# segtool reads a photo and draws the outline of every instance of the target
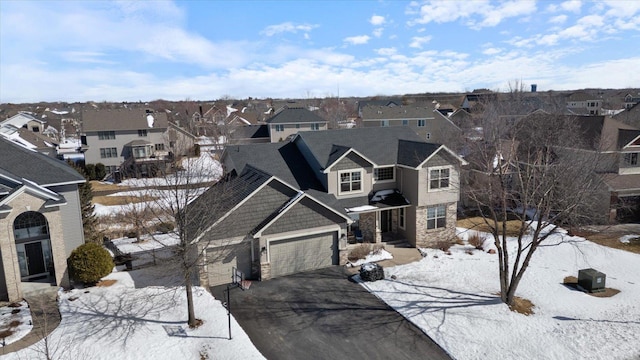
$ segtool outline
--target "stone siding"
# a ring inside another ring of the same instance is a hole
[[[437,229],[427,229],[427,206],[416,208],[416,247],[434,247],[439,241],[447,241],[453,244],[456,240],[455,232],[457,216],[457,203],[446,203],[446,227]]]

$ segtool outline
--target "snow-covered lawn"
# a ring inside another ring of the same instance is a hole
[[[365,259],[360,259],[354,262],[347,262],[346,267],[356,267],[361,265],[365,263],[376,262],[386,260],[393,259],[393,255],[389,252],[384,249],[380,249],[373,251],[366,256]]]
[[[362,284],[367,288],[418,326],[456,359],[640,359],[640,255],[601,246],[578,237],[557,234],[550,237],[547,245],[538,249],[517,291],[518,296],[531,300],[535,306],[533,315],[527,316],[510,311],[499,299],[497,255],[474,249],[470,246],[456,245],[451,248],[451,256],[439,250],[427,249],[425,258],[418,262],[386,269],[386,280]],[[565,276],[578,276],[578,269],[593,268],[606,274],[606,287],[621,290],[614,297],[598,298],[562,285]],[[458,229],[464,239],[467,234],[464,229]]]
[[[32,330],[33,327],[31,323],[31,313],[27,303],[25,300],[14,304],[20,306],[10,306],[0,307],[0,335],[4,344],[10,344],[20,339]]]
[[[203,288],[194,288],[194,300],[197,317],[205,321],[198,329],[190,329],[186,324],[186,299],[184,287],[145,286],[147,280],[157,281],[157,276],[147,276],[144,269],[130,272],[114,272],[105,278],[117,281],[109,287],[95,287],[59,293],[59,305],[62,318],[61,325],[48,337],[48,344],[57,359],[264,359],[236,321],[232,317],[232,340],[228,340],[228,324],[226,309]],[[43,359],[44,340],[26,349],[6,355],[2,359]]]

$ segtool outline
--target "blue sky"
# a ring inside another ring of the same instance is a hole
[[[459,92],[482,88],[504,91],[516,80],[528,85],[535,83],[540,91],[575,89],[590,87],[615,88],[640,87],[640,1],[410,1],[170,1],[65,2],[0,0],[0,102],[73,101],[147,101],[161,98],[171,100],[210,100],[228,96],[236,98],[296,98],[337,96],[366,96],[429,92]]]

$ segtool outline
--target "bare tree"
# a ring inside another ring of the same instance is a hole
[[[511,306],[518,286],[535,252],[553,234],[558,233],[560,225],[569,227],[598,220],[600,206],[608,201],[608,194],[596,172],[602,167],[603,157],[597,150],[596,140],[584,131],[585,126],[566,116],[539,113],[524,117],[507,115],[512,111],[495,104],[485,104],[483,121],[484,139],[473,143],[469,157],[470,167],[466,177],[465,194],[470,205],[476,209],[491,232],[499,258],[500,293],[502,301]],[[517,230],[508,230],[507,220],[515,220],[518,224]],[[515,244],[515,252],[510,251],[509,235]],[[519,100],[516,92],[514,100]]]
[[[213,155],[205,153],[198,157],[174,157],[160,177],[154,179],[154,185],[143,191],[152,200],[146,203],[151,221],[142,224],[154,240],[168,251],[169,256],[159,255],[159,262],[164,273],[171,272],[179,273],[186,292],[188,320],[188,326],[193,327],[199,326],[199,321],[196,317],[193,300],[193,288],[202,265],[202,261],[211,242],[202,239],[202,236],[228,208],[229,198],[233,196],[234,190],[225,188],[225,182],[221,182],[210,189],[215,182],[221,175],[221,169],[213,160]],[[171,227],[164,227],[164,231],[156,232],[157,224],[173,223]],[[158,251],[156,255],[164,251]]]

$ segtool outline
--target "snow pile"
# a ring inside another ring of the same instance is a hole
[[[389,252],[384,249],[381,249],[374,251],[367,255],[365,259],[360,259],[354,262],[347,262],[346,267],[354,267],[359,266],[363,264],[368,263],[380,261],[393,259],[393,255]]]
[[[636,234],[633,234],[629,235],[625,235],[621,237],[620,237],[619,241],[622,243],[628,244],[629,243],[634,239],[640,239],[640,235]]]
[[[11,334],[3,338],[3,342],[7,345],[19,340],[31,331],[33,327],[32,322],[31,313],[27,303],[25,300],[15,304],[20,306],[19,307],[9,306],[0,307],[0,331],[10,331]]]
[[[110,241],[123,253],[131,253],[142,252],[166,248],[167,247],[177,245],[180,241],[176,233],[167,233],[169,234],[141,235],[141,242],[136,242],[137,238],[118,238]]]
[[[534,305],[534,314],[527,316],[511,311],[499,300],[498,256],[474,249],[468,245],[453,245],[449,256],[439,250],[427,249],[425,258],[418,262],[386,269],[386,280],[361,284],[419,327],[456,359],[630,359],[640,356],[637,339],[640,329],[640,255],[598,245],[579,237],[571,237],[565,234],[552,234],[545,246],[540,247],[534,255],[515,295],[531,300]],[[578,276],[578,269],[593,268],[606,274],[606,286],[622,291],[613,297],[599,298],[562,285],[565,276]],[[511,239],[509,248],[511,259],[515,254],[515,239]]]
[[[138,281],[145,276],[137,271],[128,272],[114,272],[104,279],[117,280],[113,286],[73,290],[59,293],[59,305],[62,318],[61,324],[49,336],[48,346],[57,359],[176,359],[264,359],[232,316],[231,322],[233,339],[228,341],[227,313],[223,305],[202,288],[194,287],[194,301],[197,317],[203,320],[203,325],[192,330],[186,325],[187,315],[185,291],[183,287],[143,287]],[[42,358],[45,342],[41,341],[23,350],[3,356],[3,359],[29,359]]]

